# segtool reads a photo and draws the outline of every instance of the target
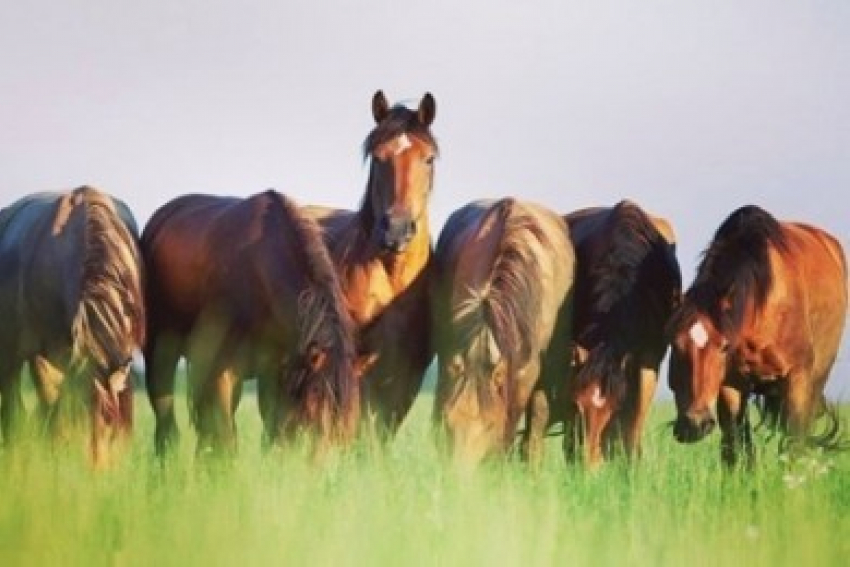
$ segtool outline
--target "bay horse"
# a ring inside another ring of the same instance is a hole
[[[137,245],[138,235],[133,215],[123,202],[95,188],[84,186],[68,192],[49,192],[27,195],[0,211],[0,320],[0,385],[2,434],[8,446],[17,439],[24,412],[20,386],[23,364],[27,362],[36,386],[39,420],[53,440],[68,440],[74,431],[89,431],[92,461],[98,466],[110,463],[114,441],[127,435],[132,425],[132,381],[127,379],[133,352],[141,348],[145,334],[141,262]]]
[[[750,205],[734,210],[718,228],[698,268],[697,274],[671,322],[671,357],[668,380],[675,395],[677,410],[674,432],[677,441],[689,443],[705,438],[719,420],[721,431],[721,459],[728,467],[738,464],[740,450],[745,450],[745,465],[752,465],[753,449],[746,405],[751,395],[765,395],[769,420],[780,426],[785,441],[796,447],[813,442],[829,446],[836,440],[839,425],[833,414],[833,430],[824,436],[811,435],[812,422],[827,408],[823,390],[836,357],[844,326],[848,302],[846,259],[838,240],[823,230],[803,223],[779,221],[762,208]],[[711,413],[716,402],[716,415]]]
[[[541,386],[547,373],[562,381],[569,370],[568,347],[554,343],[553,337],[563,337],[569,329],[572,285],[574,274],[574,252],[563,220],[555,213],[534,203],[507,198],[496,201],[476,201],[452,213],[441,232],[436,251],[436,273],[434,286],[435,332],[437,339],[439,375],[434,408],[436,430],[444,432],[456,462],[470,466],[491,455],[505,455],[513,445],[520,417],[525,413],[527,424],[522,443],[523,456],[536,466],[542,454],[543,435],[549,420],[547,393]]]
[[[176,366],[181,355],[187,360],[190,419],[198,435],[196,455],[233,456],[237,448],[235,414],[245,379],[257,377],[259,405],[267,448],[284,444],[299,432],[308,432],[317,449],[348,440],[356,423],[358,390],[352,374],[354,353],[351,323],[335,272],[317,224],[301,212],[295,203],[280,193],[270,190],[246,198],[222,197],[200,194],[179,196],[159,208],[145,226],[140,244],[148,276],[149,338],[144,351],[147,369],[146,386],[156,419],[155,450],[161,457],[175,443],[178,433],[173,404]]]
[[[340,277],[349,313],[355,324],[357,356],[356,372],[361,382],[364,420],[376,437],[386,439],[394,433],[411,407],[434,353],[430,332],[429,279],[432,251],[429,229],[428,203],[433,184],[434,164],[438,151],[437,143],[430,130],[436,111],[435,99],[427,92],[415,111],[400,105],[391,107],[382,91],[377,91],[372,100],[372,112],[376,125],[363,144],[364,159],[370,159],[369,175],[360,209],[352,211],[313,206],[305,208],[320,222]]]
[[[600,207],[580,210],[564,216],[576,251],[577,263],[575,290],[573,340],[575,347],[573,376],[567,385],[567,402],[569,406],[565,423],[565,444],[569,460],[576,457],[576,444],[583,445],[585,463],[595,468],[618,446],[623,448],[628,457],[639,455],[642,430],[656,389],[660,364],[667,350],[666,326],[681,297],[681,272],[675,253],[675,235],[668,220],[647,213],[636,204],[627,200],[610,207]]]

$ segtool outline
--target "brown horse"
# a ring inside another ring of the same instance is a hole
[[[133,351],[141,348],[145,331],[141,273],[135,221],[124,203],[88,186],[70,192],[32,194],[0,211],[0,320],[0,384],[2,431],[7,445],[14,442],[24,411],[19,381],[24,362],[28,362],[37,388],[40,418],[55,439],[66,438],[71,430],[87,428],[91,434],[91,450],[95,464],[107,464],[113,439],[130,430],[132,419],[132,382],[127,379]]]
[[[659,367],[667,348],[665,327],[681,296],[681,273],[675,254],[675,239],[672,229],[666,220],[648,214],[633,202],[623,201],[613,207],[586,209],[565,216],[576,251],[577,263],[574,316],[575,376],[567,386],[568,414],[565,440],[568,457],[575,458],[575,442],[583,444],[585,462],[592,467],[600,465],[604,452],[610,453],[616,445],[622,446],[629,457],[639,454],[641,433],[656,388]]]
[[[357,385],[353,378],[353,342],[351,324],[331,261],[316,223],[303,215],[289,199],[271,190],[245,199],[197,195],[177,197],[157,210],[142,233],[142,252],[148,273],[149,339],[145,349],[148,393],[156,416],[155,446],[158,454],[163,455],[178,436],[173,403],[176,364],[182,354],[187,358],[190,416],[198,434],[197,453],[233,455],[237,447],[234,416],[244,379],[257,376],[259,403],[266,443],[279,445],[301,430],[313,433],[320,449],[331,441],[344,441],[351,437],[357,414]]]
[[[356,366],[363,393],[364,413],[372,430],[380,436],[392,435],[412,405],[434,353],[430,338],[429,277],[432,250],[429,233],[428,200],[433,184],[433,165],[438,149],[429,128],[435,116],[435,101],[430,94],[425,94],[416,111],[400,106],[390,107],[382,92],[378,90],[373,99],[372,108],[376,126],[364,142],[364,156],[372,159],[365,195],[358,212],[314,207],[308,209],[322,225],[341,280],[349,311],[356,327],[358,360]]]
[[[669,380],[675,395],[678,415],[673,432],[680,442],[697,442],[712,430],[716,422],[711,409],[716,402],[721,431],[721,456],[726,465],[736,465],[740,448],[746,450],[746,464],[752,463],[753,451],[746,407],[751,394],[767,394],[771,420],[780,425],[794,445],[817,440],[810,432],[814,419],[826,408],[823,390],[837,354],[847,310],[847,265],[839,242],[821,229],[800,223],[780,222],[757,206],[745,206],[732,213],[718,229],[699,266],[696,278],[671,322],[672,347]],[[836,440],[837,420],[831,435],[818,440],[825,443]]]
[[[543,434],[549,419],[546,392],[537,384],[542,374],[551,374],[563,381],[569,369],[568,349],[558,344],[549,352],[553,336],[561,337],[568,331],[571,301],[569,296],[573,282],[574,254],[563,219],[541,206],[509,198],[471,203],[452,214],[441,233],[436,251],[437,265],[434,291],[435,327],[438,348],[439,376],[434,412],[435,426],[446,433],[451,450],[458,461],[470,465],[491,454],[505,454],[512,445],[521,413],[526,412],[528,424],[523,442],[524,455],[536,463],[541,455]]]

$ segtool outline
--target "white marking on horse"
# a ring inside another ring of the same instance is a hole
[[[606,399],[601,393],[599,386],[597,385],[594,389],[592,394],[591,401],[594,407],[598,408],[602,408],[606,403]]]
[[[699,349],[703,349],[706,345],[708,341],[708,334],[704,326],[701,321],[697,321],[691,328],[689,332],[690,337]]]
[[[398,155],[404,152],[412,146],[412,143],[408,135],[403,133],[396,138],[396,146],[394,151],[394,155]]]

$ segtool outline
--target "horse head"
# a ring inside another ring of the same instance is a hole
[[[674,394],[677,408],[677,417],[674,427],[674,434],[677,441],[687,443],[699,441],[713,430],[717,422],[712,409],[718,397],[726,374],[729,344],[711,318],[702,313],[696,312],[687,317],[679,317],[675,323],[672,335],[668,378],[670,387]]]
[[[433,183],[434,160],[437,154],[437,145],[429,129],[435,117],[436,105],[431,93],[426,93],[415,111],[399,105],[391,107],[381,90],[374,95],[372,106],[376,126],[364,142],[364,156],[371,158],[370,176],[362,212],[374,242],[384,251],[392,253],[403,253],[415,237],[422,236],[428,240],[427,221],[427,204]]]

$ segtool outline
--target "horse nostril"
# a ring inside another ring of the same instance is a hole
[[[417,223],[415,220],[411,220],[409,226],[409,233],[411,236],[416,234],[417,228]]]

